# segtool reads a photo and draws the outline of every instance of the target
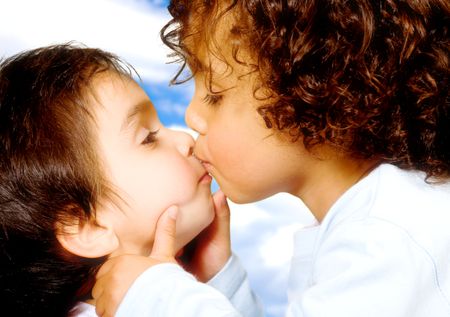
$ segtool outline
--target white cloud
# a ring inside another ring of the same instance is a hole
[[[63,0],[17,0],[3,2],[0,11],[0,56],[4,57],[26,49],[53,44],[71,41],[77,41],[92,47],[97,47],[114,52],[122,57],[136,67],[143,79],[152,82],[167,82],[174,72],[176,65],[166,65],[168,50],[162,43],[159,37],[159,30],[170,18],[166,9],[158,7],[160,1],[149,2],[140,0],[79,0],[75,1]]]
[[[169,100],[161,100],[156,106],[159,112],[163,112],[168,114],[172,114],[180,117],[184,117],[184,114],[186,110],[186,104],[176,103],[174,103]]]
[[[239,205],[229,201],[229,205],[232,213],[231,218],[231,225],[238,235],[240,231],[248,229],[248,225],[254,224],[258,222],[264,223],[268,221],[271,217],[270,212],[260,207],[259,207],[257,203],[251,204]]]
[[[249,257],[248,266],[261,265],[250,259],[256,254],[262,261],[264,267],[269,268],[287,264],[292,254],[293,240],[293,233],[303,227],[311,225],[316,221],[308,210],[298,198],[288,194],[281,193],[256,203],[241,205],[229,202],[231,210],[231,222],[233,243],[237,247],[236,250],[244,259]]]

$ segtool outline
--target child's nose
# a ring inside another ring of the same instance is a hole
[[[206,134],[207,128],[207,124],[206,120],[202,114],[197,107],[195,102],[191,102],[187,108],[186,110],[185,117],[186,124],[192,129],[202,135]]]
[[[177,149],[182,155],[187,157],[192,155],[195,142],[195,141],[191,135],[185,132],[179,131],[174,131],[174,133],[175,145]]]

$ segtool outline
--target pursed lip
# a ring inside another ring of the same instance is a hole
[[[205,172],[201,177],[199,181],[199,182],[203,181],[207,181],[212,180],[211,171],[211,164],[195,154],[196,159],[200,162],[205,171]]]
[[[206,172],[200,177],[199,182],[199,183],[206,182],[210,183],[212,180],[212,179],[211,175],[207,172]]]
[[[212,172],[211,171],[211,168],[212,166],[209,162],[205,161],[201,161],[202,166],[203,166],[208,173]]]
[[[206,170],[209,174],[210,172],[210,170],[212,166],[211,163],[206,160],[202,158],[202,156],[197,154],[196,152],[195,154],[194,154],[197,159],[198,160],[199,160],[202,165]]]

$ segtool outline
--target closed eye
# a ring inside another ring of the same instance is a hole
[[[216,105],[221,101],[223,97],[222,95],[214,94],[207,94],[203,99],[204,102],[210,105]]]
[[[157,140],[157,135],[159,131],[160,130],[155,130],[157,131],[150,131],[143,141],[141,143],[142,145],[146,145],[155,143]]]

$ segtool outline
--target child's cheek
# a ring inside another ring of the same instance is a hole
[[[163,188],[169,204],[182,204],[188,202],[195,194],[199,176],[197,176],[191,164],[185,158],[179,157],[181,158],[171,158],[167,159],[167,164],[165,169],[159,173],[159,175],[163,181],[162,188]]]

